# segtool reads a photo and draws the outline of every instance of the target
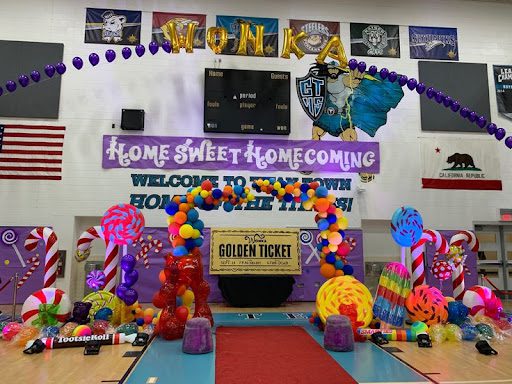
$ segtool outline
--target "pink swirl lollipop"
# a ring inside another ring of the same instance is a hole
[[[25,268],[26,264],[21,255],[19,250],[16,245],[17,240],[18,241],[19,237],[17,233],[12,229],[7,229],[2,232],[1,239],[2,243],[6,245],[7,246],[11,245],[16,254],[23,268]]]
[[[86,282],[89,287],[95,291],[97,291],[101,289],[105,286],[105,275],[103,271],[99,270],[93,270],[87,275]]]
[[[104,215],[101,221],[101,226],[105,239],[118,245],[130,245],[140,238],[144,229],[144,217],[139,209],[129,204],[118,204],[118,205],[111,207]]]

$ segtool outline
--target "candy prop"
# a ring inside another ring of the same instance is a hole
[[[416,341],[416,334],[410,329],[394,329],[389,333],[384,334],[385,338],[390,341],[405,341],[412,342]]]
[[[36,249],[38,243],[41,238],[44,242],[46,247],[46,253],[44,267],[44,284],[43,288],[49,288],[56,284],[58,261],[59,258],[58,253],[58,240],[54,231],[47,227],[37,227],[31,231],[25,242],[25,247],[28,251],[32,251]]]
[[[446,322],[448,317],[448,304],[446,300],[439,289],[425,285],[414,287],[405,301],[406,310],[409,316],[412,321],[420,321],[430,325]]]
[[[135,255],[137,262],[141,257],[143,260],[144,266],[147,270],[150,267],[148,255],[149,251],[153,248],[155,253],[159,253],[163,248],[163,244],[160,240],[156,239],[152,239],[148,237],[149,243],[147,243],[141,238],[136,242],[141,246],[141,250]],[[135,242],[132,246],[136,246]]]
[[[401,252],[401,261],[404,266],[405,264],[405,247],[410,247],[419,241],[423,232],[423,221],[421,216],[417,210],[409,206],[405,206],[397,209],[394,213],[391,220],[391,234],[396,243],[402,247]]]
[[[382,322],[390,325],[396,327],[402,326],[405,315],[405,301],[410,291],[410,276],[405,266],[400,263],[393,262],[386,265],[380,277],[373,310],[375,316],[379,318]],[[382,324],[380,328],[386,328]]]
[[[97,291],[103,289],[105,285],[105,275],[103,271],[97,270],[93,270],[87,275],[86,280],[87,286],[95,291]]]
[[[91,328],[86,325],[79,325],[73,330],[72,335],[73,336],[90,336],[92,335],[92,331]]]
[[[467,306],[462,303],[464,302],[457,301],[448,302],[448,322],[454,324],[460,325],[465,322],[467,317],[469,313],[469,310]]]
[[[122,257],[121,262],[121,267],[124,273],[123,276],[123,282],[118,287],[116,291],[117,296],[122,300],[129,306],[135,303],[138,299],[138,293],[131,287],[136,283],[138,279],[138,272],[134,269],[136,264],[136,258],[129,254]]]
[[[104,239],[103,233],[100,226],[95,226],[89,228],[81,234],[77,242],[77,249],[75,253],[75,259],[79,262],[85,261],[89,257],[92,243],[96,239]]]
[[[22,328],[22,324],[15,322],[10,322],[3,327],[2,332],[3,339],[7,341],[11,341],[21,330]]]
[[[40,333],[40,332],[39,328],[34,327],[30,326],[23,326],[12,340],[13,344],[17,346],[21,347],[25,346],[28,341],[38,337]]]
[[[114,345],[126,343],[132,343],[136,339],[136,334],[130,335],[126,335],[122,333],[116,334],[95,335],[85,336],[68,337],[58,338],[45,338],[41,339],[47,349],[55,349],[75,347],[84,347],[88,341],[96,341],[103,345]],[[29,341],[26,346],[26,348],[30,348],[34,341]]]
[[[25,268],[26,266],[25,262],[22,257],[19,250],[16,245],[17,240],[18,241],[19,237],[16,231],[12,229],[7,229],[3,231],[1,235],[1,239],[2,243],[8,246],[10,245],[12,247],[18,258],[22,267]]]
[[[469,313],[471,316],[484,315],[494,319],[498,320],[503,312],[503,306],[501,301],[494,293],[491,289],[486,287],[477,285],[470,288],[463,294],[463,304],[469,308]]]
[[[75,328],[79,326],[79,324],[73,322],[69,322],[65,324],[60,328],[59,337],[71,337],[73,332]]]
[[[108,209],[105,213],[101,221],[101,226],[105,239],[117,245],[129,245],[137,241],[141,237],[145,224],[144,217],[139,209],[129,204],[119,204]]]
[[[465,257],[459,262],[454,262],[454,271],[452,275],[453,295],[456,300],[462,300],[464,293],[465,288],[464,281],[464,265]],[[477,238],[473,232],[467,231],[460,231],[453,236],[450,240],[450,246],[456,246],[460,247],[464,241],[466,242],[472,252],[477,252],[479,248],[479,243]]]
[[[17,286],[18,289],[22,287],[26,281],[30,278],[35,270],[39,267],[40,263],[39,257],[35,256],[27,260],[27,263],[32,265],[31,266],[28,271],[26,271],[23,277],[18,281]]]
[[[356,310],[357,320],[356,328],[367,327],[370,323],[373,317],[372,308],[372,297],[367,287],[363,284],[351,276],[338,276],[327,281],[321,286],[317,294],[316,303],[316,311],[324,324],[328,316],[333,315],[346,314],[340,311],[340,307],[353,305]]]
[[[452,275],[452,268],[449,263],[443,260],[438,260],[438,255],[435,255],[431,269],[431,271],[435,278],[441,281],[443,281],[449,279]]]
[[[60,289],[52,288],[45,288],[34,293],[27,298],[22,307],[21,314],[22,320],[25,325],[35,325],[39,326],[48,325],[61,325],[70,317],[71,303],[66,293]]]
[[[412,272],[413,287],[425,284],[426,280],[424,267],[425,263],[425,253],[426,243],[430,242],[434,243],[436,251],[442,254],[448,253],[449,248],[448,243],[444,237],[439,232],[432,230],[424,230],[421,235],[420,240],[415,243],[411,246]]]
[[[96,313],[104,308],[110,309],[112,313],[116,310],[117,303],[115,299],[116,298],[114,294],[110,292],[102,290],[102,291],[93,292],[82,299],[82,302],[88,302],[92,304],[89,314],[91,317],[95,317]]]

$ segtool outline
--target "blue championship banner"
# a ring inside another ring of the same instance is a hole
[[[456,28],[426,27],[409,26],[410,48],[410,55],[411,59],[427,59],[446,60],[459,61],[457,30]]]
[[[256,35],[256,25],[263,25],[264,29],[263,45],[263,49],[265,57],[278,57],[278,19],[270,18],[231,16],[217,16],[216,23],[216,27],[226,28],[228,32],[228,43],[222,52],[222,54],[235,55],[238,49],[240,34],[240,26],[242,23],[246,23],[250,24],[250,30],[253,35]],[[248,55],[253,55],[253,47],[248,43]]]
[[[136,45],[140,44],[141,25],[141,11],[134,11],[109,9],[87,8],[86,13],[85,38],[84,43],[127,45]]]
[[[500,113],[507,115],[507,117],[512,117],[512,66],[508,65],[494,65],[493,68],[496,92],[498,111]]]

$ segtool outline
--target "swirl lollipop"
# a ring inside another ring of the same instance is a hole
[[[26,264],[17,247],[16,244],[19,238],[18,234],[12,229],[7,229],[2,232],[1,239],[2,243],[6,245],[7,246],[11,246],[15,252],[23,268],[25,268]]]
[[[129,204],[119,204],[107,210],[101,221],[101,227],[103,231],[105,239],[118,245],[130,245],[139,239],[144,229],[144,217],[139,209]]]
[[[101,289],[105,286],[105,275],[103,271],[97,270],[93,270],[87,275],[86,282],[89,287],[95,291],[97,291]]]
[[[417,243],[421,238],[423,231],[423,221],[419,212],[411,206],[404,206],[397,209],[394,213],[391,220],[391,234],[396,243],[402,247],[401,258],[402,264],[405,264],[405,248]]]

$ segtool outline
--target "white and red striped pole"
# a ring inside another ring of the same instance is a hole
[[[141,250],[137,253],[135,257],[137,261],[141,258],[143,259],[144,266],[147,270],[150,267],[149,262],[148,254],[150,250],[154,248],[154,253],[159,253],[163,248],[163,244],[159,239],[154,239],[147,243],[140,237],[137,242],[141,246]],[[132,246],[136,246],[135,242]]]
[[[56,284],[58,261],[59,258],[58,253],[58,240],[56,234],[51,228],[45,227],[37,227],[31,231],[25,242],[25,248],[29,251],[36,250],[38,242],[42,239],[45,243],[46,251],[44,267],[44,284],[43,288],[48,288],[52,287]]]
[[[445,238],[437,231],[428,229],[423,231],[422,235],[419,241],[411,247],[412,273],[413,287],[426,284],[425,263],[425,258],[426,242],[433,242],[437,253],[444,254],[449,251],[449,245]]]
[[[452,274],[453,297],[457,300],[462,300],[465,291],[464,274],[464,260],[460,261],[462,262],[454,264],[455,268]],[[479,242],[476,236],[473,232],[469,231],[461,231],[452,236],[450,240],[450,246],[455,246],[460,247],[464,241],[468,244],[470,251],[475,252],[479,251]]]
[[[34,256],[27,260],[26,259],[27,264],[32,264],[28,271],[25,274],[22,278],[18,281],[17,286],[18,289],[22,287],[26,281],[30,278],[34,271],[38,268],[40,264],[40,260],[38,256]]]

